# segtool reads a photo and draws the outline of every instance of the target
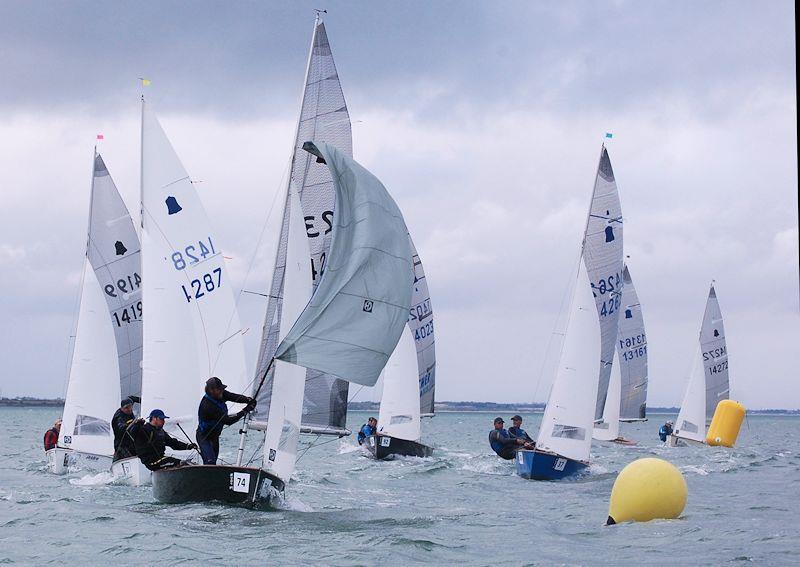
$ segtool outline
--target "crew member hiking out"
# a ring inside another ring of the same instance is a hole
[[[226,391],[227,386],[217,377],[207,379],[204,395],[200,402],[198,410],[198,427],[196,433],[196,437],[204,465],[215,465],[219,454],[219,439],[224,426],[234,424],[256,407],[256,401],[250,397]],[[247,404],[245,408],[235,414],[229,415],[226,401]]]
[[[132,438],[126,436],[125,432],[129,425],[137,418],[133,411],[133,404],[142,402],[138,396],[129,396],[121,400],[120,407],[114,414],[112,418],[111,424],[114,436],[114,461],[125,458],[135,456],[134,444]]]
[[[165,456],[165,450],[167,446],[175,450],[181,450],[198,449],[194,443],[184,443],[170,436],[163,428],[165,422],[168,418],[161,409],[155,409],[150,412],[148,422],[139,419],[130,424],[126,430],[126,435],[130,435],[134,440],[136,454],[144,465],[151,471],[178,466],[182,463],[180,459],[170,456]]]
[[[62,420],[57,418],[52,428],[46,431],[44,435],[44,448],[45,452],[50,450],[56,448],[60,431]]]
[[[494,419],[494,428],[489,434],[489,440],[492,450],[499,456],[504,459],[509,460],[514,459],[517,451],[521,448],[533,448],[533,446],[521,439],[513,438],[504,427],[504,421],[500,416]]]
[[[672,421],[667,421],[659,430],[659,437],[662,442],[666,442],[668,436],[673,433],[673,425]]]
[[[513,426],[508,428],[508,432],[511,437],[514,438],[522,439],[524,442],[529,443],[535,446],[535,442],[527,433],[521,426],[522,424],[522,417],[517,414],[512,417],[511,419]]]
[[[359,445],[363,444],[367,437],[376,434],[377,430],[377,419],[373,417],[369,417],[366,424],[363,424],[357,435],[357,440]]]

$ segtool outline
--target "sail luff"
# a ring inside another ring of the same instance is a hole
[[[704,371],[706,395],[705,414],[707,419],[711,419],[719,402],[724,399],[729,399],[730,386],[729,382],[728,357],[723,320],[715,289],[712,282],[709,292],[701,330],[700,341]]]
[[[413,255],[414,271],[414,289],[412,295],[412,305],[409,323],[409,328],[413,335],[417,354],[417,370],[419,385],[419,397],[420,413],[429,417],[434,415],[436,371],[435,342],[434,315],[427,281],[422,262],[410,235],[409,240]]]

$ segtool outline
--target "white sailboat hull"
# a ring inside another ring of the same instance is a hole
[[[48,470],[51,474],[62,475],[68,472],[70,461],[71,450],[57,447],[46,451],[46,455]]]
[[[129,486],[137,486],[150,485],[152,481],[151,478],[151,471],[145,467],[138,457],[130,457],[116,461],[111,464],[111,471],[114,477],[116,483]]]
[[[670,447],[691,446],[702,446],[707,445],[703,442],[696,440],[678,436],[672,434],[667,437],[666,445]]]

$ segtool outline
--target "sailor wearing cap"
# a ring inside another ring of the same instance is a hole
[[[131,424],[126,431],[126,435],[130,435],[134,440],[136,454],[144,465],[151,471],[182,465],[181,460],[171,456],[165,456],[165,450],[167,446],[175,450],[198,449],[194,443],[184,443],[170,436],[163,428],[165,420],[169,418],[161,409],[155,409],[150,412],[148,423],[140,418]]]
[[[504,427],[504,420],[500,417],[494,418],[494,428],[489,434],[490,446],[495,453],[502,458],[508,460],[514,459],[516,452],[526,443],[521,439],[514,439]]]
[[[114,455],[113,460],[117,460],[128,457],[133,456],[133,440],[125,437],[125,432],[127,428],[136,418],[133,407],[134,403],[141,403],[140,397],[134,396],[129,396],[122,399],[119,407],[114,414],[111,421],[112,430],[114,435]]]
[[[673,421],[667,421],[659,430],[659,437],[662,442],[666,442],[668,436],[673,433]]]
[[[517,414],[512,417],[511,419],[513,426],[508,428],[508,432],[512,438],[516,438],[521,439],[525,442],[535,444],[535,442],[527,433],[521,426],[522,424],[522,417]]]
[[[217,377],[211,377],[206,382],[205,393],[199,404],[198,413],[198,427],[196,433],[196,438],[204,464],[209,465],[215,465],[219,454],[219,439],[224,426],[234,424],[256,407],[256,401],[250,397],[226,391],[227,386]],[[228,415],[227,401],[237,403],[243,403],[247,406],[237,413]]]

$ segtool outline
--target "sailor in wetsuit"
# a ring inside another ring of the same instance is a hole
[[[215,465],[219,454],[219,439],[224,426],[234,424],[255,408],[256,402],[253,398],[239,394],[226,391],[227,386],[217,377],[207,379],[205,390],[205,394],[201,400],[198,410],[198,427],[196,433],[196,439],[200,448],[200,452],[205,465]],[[229,415],[226,401],[247,404],[245,408],[235,414]]]
[[[370,417],[365,425],[363,424],[357,435],[357,440],[360,446],[365,441],[367,437],[376,434],[377,430],[377,419],[373,417]]]
[[[659,430],[659,437],[662,442],[666,442],[669,435],[673,433],[673,421],[667,421]]]
[[[521,439],[513,438],[504,427],[504,421],[500,416],[494,419],[494,428],[489,435],[490,446],[495,453],[502,458],[508,460],[514,459],[517,451],[522,448],[534,448],[530,444]]]
[[[133,404],[142,402],[140,398],[136,396],[129,396],[121,400],[120,407],[114,414],[112,418],[111,425],[114,436],[114,454],[113,459],[114,461],[125,458],[135,456],[133,439],[125,437],[125,432],[127,428],[132,422],[136,420],[136,416],[133,411]]]
[[[535,446],[535,442],[527,433],[521,426],[522,424],[522,417],[517,414],[511,418],[513,426],[508,428],[509,435],[513,438],[522,439],[524,442],[529,443]]]
[[[126,435],[130,435],[134,440],[136,454],[144,465],[151,471],[182,465],[181,460],[171,456],[165,456],[165,447],[169,447],[175,450],[182,450],[197,449],[197,445],[193,443],[184,443],[170,436],[163,428],[165,421],[168,418],[161,409],[153,409],[149,415],[149,423],[140,418],[126,428]]]

